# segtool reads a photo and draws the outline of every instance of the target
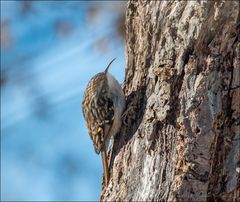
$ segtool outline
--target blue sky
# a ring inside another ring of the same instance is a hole
[[[124,6],[126,2],[111,2],[47,1],[32,2],[28,5],[18,1],[1,1],[1,26],[8,35],[4,39],[1,35],[1,200],[43,200],[47,201],[56,200],[98,200],[101,189],[102,168],[101,157],[95,154],[83,118],[81,108],[82,95],[89,79],[97,73],[104,70],[106,66],[113,58],[117,57],[109,71],[122,83],[124,79],[125,66],[124,53],[124,41],[116,32],[116,21],[124,12]],[[7,44],[4,48],[2,44]]]

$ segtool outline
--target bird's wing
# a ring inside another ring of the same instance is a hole
[[[93,142],[94,147],[95,151],[99,154],[104,144],[104,140],[113,121],[114,117],[114,109],[113,102],[108,94],[109,90],[107,89],[108,85],[104,82],[108,82],[106,76],[104,73],[100,73],[91,79],[85,92],[83,100],[83,111],[84,117],[87,123],[89,134]]]

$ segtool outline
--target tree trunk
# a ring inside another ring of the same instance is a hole
[[[126,50],[127,64],[124,90],[127,100],[127,107],[123,117],[123,124],[120,132],[115,139],[110,170],[110,181],[107,187],[103,187],[100,200],[107,201],[157,201],[161,200],[172,201],[185,200],[200,201],[214,199],[218,199],[235,201],[239,200],[240,186],[240,156],[239,152],[240,140],[240,74],[239,5],[239,1],[224,1],[220,2],[208,1],[129,1],[126,16]]]

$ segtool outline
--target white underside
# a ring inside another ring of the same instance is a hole
[[[119,131],[120,128],[122,123],[121,116],[122,118],[122,114],[125,108],[125,105],[126,103],[124,94],[120,84],[118,82],[111,74],[107,73],[107,78],[109,89],[109,94],[110,98],[113,100],[114,106],[114,119],[110,132],[109,137],[114,137]]]

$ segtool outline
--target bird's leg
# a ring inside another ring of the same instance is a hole
[[[134,104],[130,104],[123,114],[122,115],[122,123],[126,126],[128,127],[131,126],[132,122],[132,120],[136,120],[135,119],[137,108]]]
[[[109,172],[108,167],[107,156],[106,149],[106,145],[104,145],[101,152],[102,158],[103,168],[104,172],[104,176],[105,186],[107,186],[109,181]]]

